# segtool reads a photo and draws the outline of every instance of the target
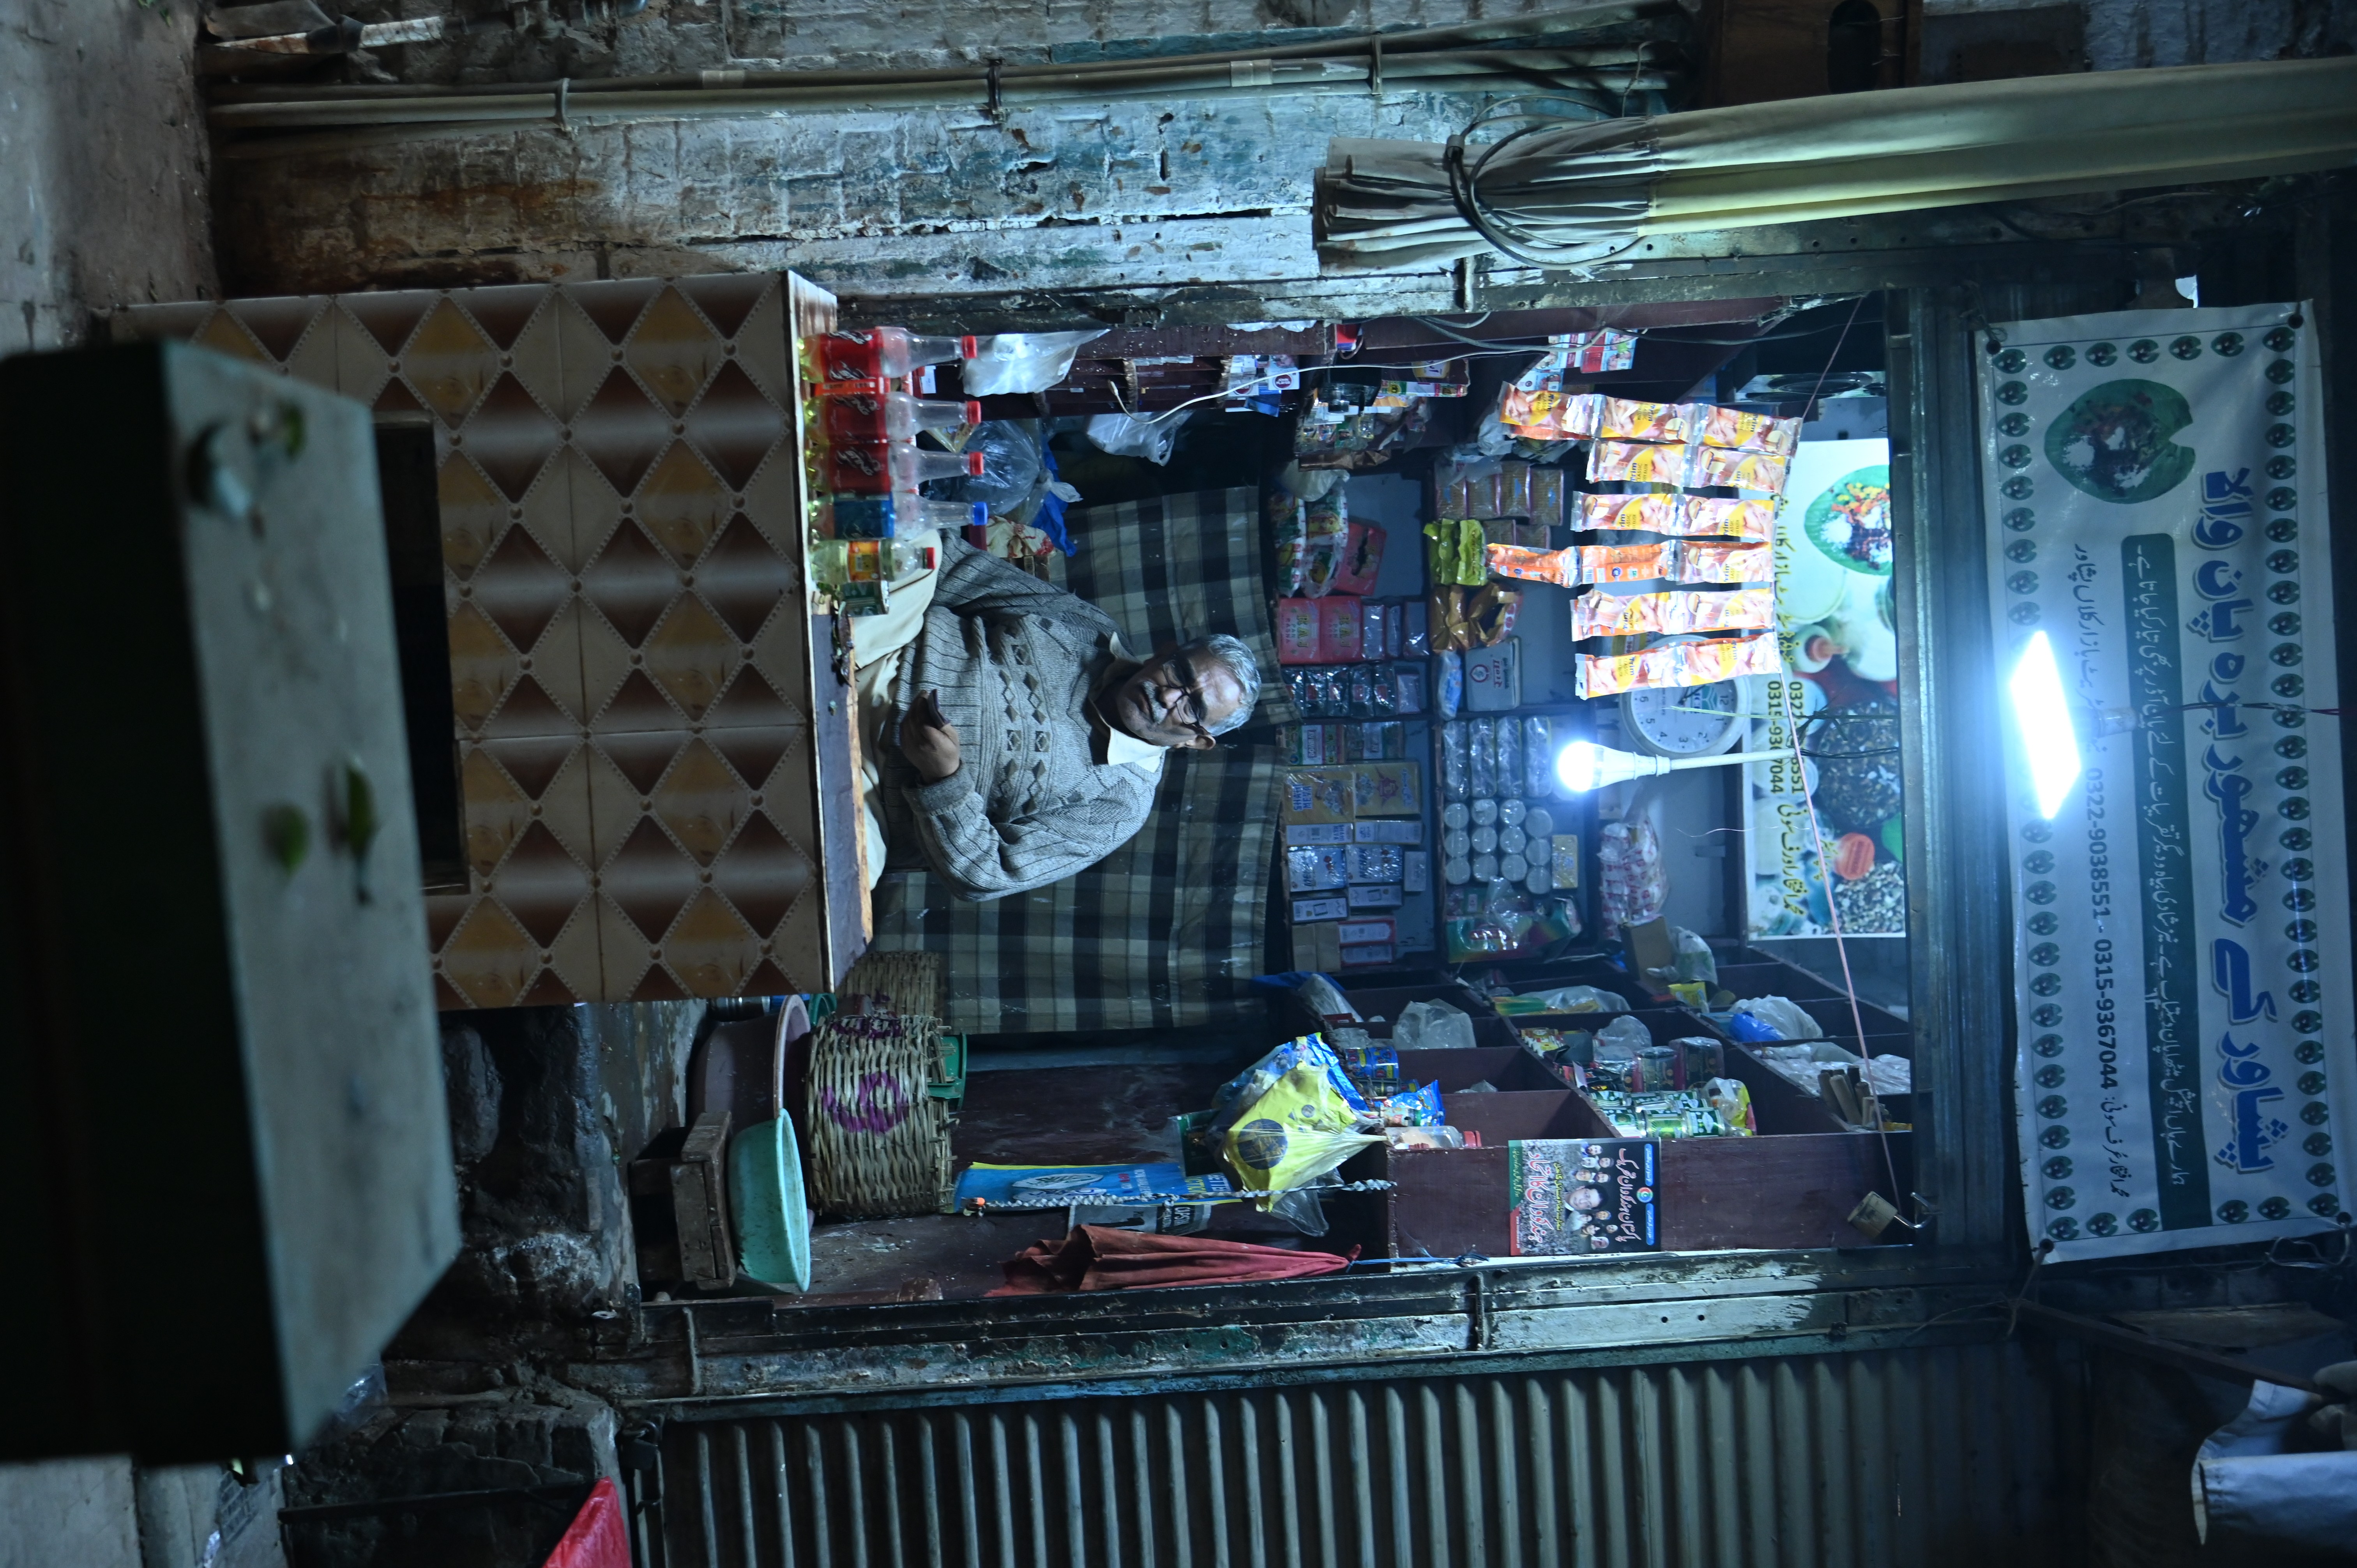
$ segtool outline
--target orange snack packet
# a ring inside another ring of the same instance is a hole
[[[1706,540],[1684,541],[1676,580],[1686,583],[1772,583],[1774,579],[1773,548],[1770,544]]]

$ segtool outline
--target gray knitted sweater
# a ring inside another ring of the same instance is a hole
[[[966,899],[987,900],[1048,885],[1092,865],[1135,835],[1150,809],[1163,772],[1162,750],[1135,761],[1102,761],[1103,738],[1093,733],[1086,701],[1116,662],[1114,622],[1100,609],[952,537],[944,542],[933,602],[899,671],[879,771],[883,777],[888,834],[895,864],[910,843]],[[899,719],[929,690],[959,736],[962,767],[946,779],[927,784],[893,745]],[[1116,754],[1135,753],[1142,743],[1116,735]]]

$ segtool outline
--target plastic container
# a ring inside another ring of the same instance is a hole
[[[939,338],[920,336],[898,327],[879,327],[862,331],[837,331],[814,339],[816,379],[830,381],[866,381],[904,377],[918,367],[977,357],[981,348],[975,337]]]
[[[949,431],[983,423],[980,401],[926,400],[889,389],[888,383],[878,381],[835,384],[817,401],[818,423],[830,443],[874,443],[911,440],[920,430]]]
[[[805,1195],[798,1138],[791,1118],[782,1116],[739,1131],[729,1142],[727,1176],[730,1216],[743,1273],[774,1290],[806,1292],[811,1283],[810,1211]]]
[[[878,445],[845,445],[828,448],[818,457],[818,477],[823,489],[856,494],[887,494],[898,491],[912,491],[922,481],[982,476],[985,457],[981,452],[956,454],[923,450],[905,443],[896,442]]]
[[[813,550],[813,569],[819,582],[831,585],[866,582],[896,582],[911,575],[935,569],[939,553],[932,548],[902,542],[872,540],[824,541]]]
[[[899,533],[930,527],[952,532],[969,526],[987,526],[989,510],[984,504],[931,500],[911,490],[868,496],[832,496],[823,498],[813,506],[813,524],[820,538],[830,540],[890,540]]]

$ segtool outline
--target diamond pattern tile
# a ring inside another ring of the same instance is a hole
[[[506,636],[518,651],[529,654],[560,610],[572,600],[571,578],[522,526],[512,527],[477,568],[470,582],[473,602]]]
[[[499,376],[498,351],[461,311],[445,298],[436,303],[411,338],[393,367],[404,375],[413,391],[452,428],[461,424]]]
[[[685,419],[685,436],[735,489],[742,490],[787,433],[786,417],[778,405],[733,360],[723,364]]]
[[[511,373],[502,373],[466,422],[461,434],[469,456],[512,501],[521,501],[561,444],[558,425]]]
[[[641,523],[682,568],[693,566],[732,513],[730,493],[711,468],[685,442],[673,443],[647,478],[636,499],[635,511]]]
[[[745,980],[762,961],[760,940],[727,904],[706,890],[697,897],[666,936],[662,949],[664,964],[696,995],[738,994]]]
[[[439,429],[439,506],[470,892],[428,897],[437,998],[447,1007],[666,998],[825,986],[826,894],[817,845],[799,464],[791,451],[792,379],[785,280],[768,273],[137,306],[132,328],[146,338],[192,339],[362,400],[382,419],[431,422]]]
[[[698,720],[726,687],[742,660],[738,642],[726,625],[696,597],[676,599],[661,625],[646,640],[643,650],[647,673],[693,719]]]
[[[647,308],[634,328],[625,350],[625,361],[673,419],[682,417],[726,358],[721,337],[675,288],[665,288]]]
[[[710,866],[752,811],[749,789],[703,739],[691,740],[652,794],[654,814],[701,866]]]
[[[621,367],[610,371],[597,392],[573,417],[573,433],[585,453],[621,496],[631,495],[673,435],[673,422]]]

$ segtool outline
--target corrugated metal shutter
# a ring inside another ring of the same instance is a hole
[[[2018,1346],[2007,1344],[1846,1354],[913,1409],[673,1424],[665,1432],[657,1505],[646,1514],[649,1568],[856,1568],[934,1563],[946,1568],[1293,1568],[1296,1564],[1458,1568],[1791,1565],[1794,1568],[2075,1561],[2075,1378],[2036,1368]]]

